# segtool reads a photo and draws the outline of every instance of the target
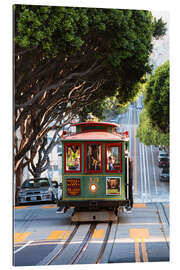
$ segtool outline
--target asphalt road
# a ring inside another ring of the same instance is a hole
[[[146,204],[135,204],[132,212],[120,212],[118,216],[118,221],[112,223],[98,223],[94,225],[89,223],[77,225],[71,223],[71,219],[72,209],[68,212],[64,214],[56,214],[56,205],[33,205],[15,208],[14,247],[14,266],[45,265],[58,265],[81,264],[114,263],[137,262],[156,262],[169,260],[169,203],[148,203]]]
[[[133,161],[134,166],[133,169],[133,177],[134,185],[133,189],[134,198],[135,202],[164,202],[169,201],[169,182],[161,182],[159,177],[162,169],[158,167],[158,147],[152,146],[147,146],[140,142],[138,137],[136,137],[137,133],[137,129],[139,121],[139,115],[142,109],[137,109],[136,105],[130,105],[128,111],[119,117],[118,122],[121,126],[126,126],[129,132],[130,142],[130,151]]]
[[[122,114],[118,121],[120,125],[128,127],[130,138],[130,150],[134,165],[133,177],[134,181],[133,191],[134,195],[134,207],[131,212],[118,212],[118,221],[111,223],[98,223],[96,224],[86,223],[78,225],[71,223],[72,208],[64,214],[56,214],[56,205],[52,204],[38,204],[26,206],[14,207],[14,266],[49,265],[88,264],[139,262],[169,261],[169,182],[159,182],[160,170],[157,165],[157,161],[158,149],[152,146],[148,147],[141,143],[136,136],[140,110],[133,105],[131,105],[126,113]]]

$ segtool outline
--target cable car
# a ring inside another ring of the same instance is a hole
[[[87,212],[89,217],[92,215],[93,219],[97,219],[97,213],[101,214],[101,220],[105,217],[105,213],[109,211],[117,216],[118,209],[122,207],[129,210],[133,207],[132,176],[132,162],[128,150],[129,140],[128,131],[117,132],[119,125],[115,123],[100,122],[88,121],[89,122],[75,123],[71,125],[76,128],[76,132],[70,133],[69,134],[63,133],[62,138],[62,197],[57,202],[57,207],[63,207],[65,212],[69,207],[74,207],[74,221],[78,221],[81,212]]]

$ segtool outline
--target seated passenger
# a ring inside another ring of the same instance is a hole
[[[76,170],[80,170],[80,161],[77,157],[74,162],[74,169]]]
[[[108,160],[109,170],[115,170],[114,166],[115,160],[116,159],[112,156],[109,156],[109,162]]]

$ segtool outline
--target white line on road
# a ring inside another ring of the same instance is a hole
[[[151,199],[151,193],[150,182],[149,169],[148,161],[147,152],[147,146],[144,146],[145,150],[146,157],[146,161],[147,173],[147,181],[149,189],[149,193],[148,196],[149,194]]]
[[[28,241],[27,243],[18,249],[15,250],[14,253],[15,254],[23,249],[32,243],[34,241]]]
[[[141,143],[139,143],[139,150],[140,162],[140,166],[139,170],[140,168],[141,182],[141,196],[144,192],[143,177],[142,170],[143,165],[142,161],[141,148]]]
[[[153,167],[152,165],[153,169],[153,174],[154,178],[155,190],[156,194],[158,194],[157,187],[157,183],[155,173],[155,167],[153,153],[152,148],[152,144],[151,146],[151,151],[152,161]]]
[[[144,176],[144,183],[145,191],[144,189],[146,195],[147,193],[147,181],[146,174],[145,161],[144,147],[144,144],[141,144],[142,148],[143,160]]]

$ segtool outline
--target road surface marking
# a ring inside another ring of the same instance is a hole
[[[155,173],[155,167],[153,154],[152,145],[151,146],[151,151],[152,161],[153,167],[152,165],[153,169],[153,173],[155,188],[156,194],[158,194],[157,187],[157,183]]]
[[[15,254],[23,249],[32,243],[34,241],[29,241],[24,245],[20,247],[20,248],[15,250],[14,253]]]
[[[140,164],[139,165],[141,169],[140,170],[140,175],[141,179],[140,177],[141,181],[140,179],[141,185],[141,197],[144,191],[143,177],[142,164],[143,164],[142,157],[142,153],[141,155],[142,150],[142,146],[140,142],[139,143],[139,150],[140,160]]]
[[[135,243],[135,254],[136,262],[140,262],[140,257],[139,244],[139,239],[137,238],[134,239]]]
[[[40,208],[57,208],[57,205],[45,205],[47,206],[43,206]]]
[[[147,194],[147,177],[146,170],[145,155],[145,145],[144,144],[140,144],[142,145],[142,159],[143,163],[144,175],[144,193]]]
[[[104,234],[104,229],[102,229],[96,230],[96,228],[92,236],[92,239],[102,239]]]
[[[47,236],[46,240],[50,240],[63,239],[67,239],[70,233],[70,231],[66,231],[62,230],[63,231],[52,231],[48,237]]]
[[[138,204],[133,204],[133,208],[146,208],[146,204],[144,203],[136,203]]]
[[[143,257],[143,261],[146,262],[148,262],[148,258],[147,254],[146,245],[143,237],[141,240],[141,245]]]
[[[14,236],[14,241],[15,243],[24,242],[24,240],[33,232],[25,232],[21,233],[15,233]]]
[[[146,159],[147,173],[147,182],[149,189],[149,194],[151,198],[151,193],[150,182],[149,169],[148,159],[147,152],[147,146],[145,146],[145,153]]]
[[[136,164],[136,124],[135,126],[136,120],[136,112],[134,109],[134,191],[136,194],[137,190],[137,179]]]
[[[147,228],[142,229],[140,228],[136,228],[132,229],[129,229],[130,238],[132,238],[134,239],[135,247],[135,258],[136,262],[140,262],[139,242],[140,244],[141,242],[141,246],[143,259],[144,262],[148,262],[148,257],[147,253],[146,246],[144,239],[150,238],[149,237],[149,232]]]
[[[23,209],[29,207],[27,206],[17,206],[13,208],[17,209]]]
[[[149,238],[149,232],[147,228],[132,228],[134,229],[129,229],[130,233],[130,238],[134,238],[132,239],[138,238],[142,238],[146,239],[144,238]]]

